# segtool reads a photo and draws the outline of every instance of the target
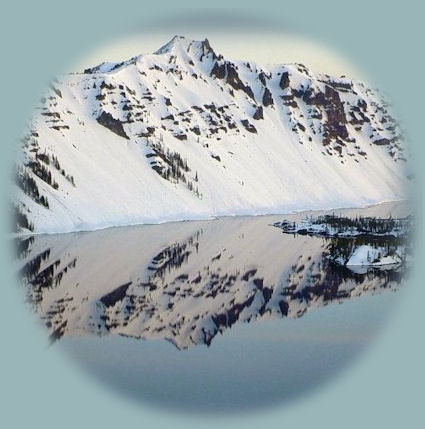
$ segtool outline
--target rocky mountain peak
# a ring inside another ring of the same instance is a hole
[[[25,161],[19,164],[17,174],[19,224],[18,231],[61,232],[125,224],[189,219],[223,215],[279,212],[295,209],[361,205],[401,198],[405,180],[403,162],[405,157],[401,131],[391,114],[387,104],[376,91],[357,81],[313,73],[300,64],[264,66],[253,61],[231,60],[215,53],[208,40],[191,40],[181,36],[175,36],[154,54],[144,54],[119,63],[108,62],[56,81],[43,99],[29,131],[21,142]]]
[[[208,39],[200,40],[193,40],[181,35],[175,35],[172,39],[155,52],[154,55],[162,55],[167,54],[172,55],[184,58],[189,57],[188,62],[192,59],[196,59],[201,61],[207,56],[211,55],[212,60],[217,58],[217,57]]]
[[[179,35],[174,35],[172,39],[159,48],[158,50],[153,53],[156,55],[160,55],[173,52],[177,47],[187,47],[187,45],[191,42],[183,36]]]

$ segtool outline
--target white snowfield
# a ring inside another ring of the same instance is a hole
[[[34,233],[50,233],[97,229],[112,226],[194,219],[207,219],[215,216],[287,213],[295,210],[361,206],[378,202],[403,199],[406,180],[404,151],[399,129],[378,94],[360,82],[317,74],[298,64],[264,66],[251,62],[226,60],[212,49],[208,41],[193,41],[177,36],[155,53],[139,56],[118,64],[106,63],[82,73],[68,75],[53,83],[32,122],[23,143],[23,155],[19,165],[20,185],[17,189],[16,206],[27,219]],[[29,233],[29,229],[21,226],[20,232]]]
[[[404,253],[402,249],[398,250],[400,254],[397,253],[393,256],[385,255],[387,256],[381,256],[385,254],[385,249],[381,248],[375,248],[369,245],[362,245],[355,249],[353,253],[350,257],[346,264],[348,266],[382,266],[386,265],[399,264],[402,260]]]

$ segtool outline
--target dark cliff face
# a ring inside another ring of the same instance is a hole
[[[344,107],[340,99],[338,92],[326,85],[326,89],[325,96],[327,101],[323,106],[327,114],[327,119],[325,123],[325,128],[324,137],[326,142],[330,142],[332,140],[337,140],[339,137],[343,140],[347,140],[349,136],[347,129],[345,125],[347,123],[345,114]]]
[[[274,105],[274,103],[272,95],[270,91],[266,86],[265,88],[262,101],[263,105],[266,107],[273,105]]]
[[[250,123],[247,119],[245,119],[241,121],[242,125],[244,126],[246,130],[252,133],[257,133],[257,130],[254,125]]]
[[[263,108],[262,106],[259,106],[256,110],[253,116],[253,119],[260,120],[260,119],[264,119]]]
[[[110,113],[103,111],[99,117],[97,118],[97,122],[117,135],[126,139],[130,139],[129,138],[125,131],[121,122],[113,117]]]
[[[280,80],[279,85],[282,90],[284,90],[289,87],[290,83],[289,77],[289,73],[286,71],[282,73]]]
[[[267,83],[266,79],[267,79],[266,75],[263,71],[259,73],[258,77],[260,81],[264,87],[268,84]]]
[[[202,43],[202,52],[200,57],[200,61],[202,61],[204,57],[210,54],[212,59],[215,60],[219,58],[216,54],[212,47],[211,47],[210,43],[208,39],[205,39]]]
[[[346,126],[347,121],[343,103],[340,98],[338,91],[334,89],[330,86],[326,84],[325,88],[325,92],[315,90],[311,87],[305,90],[293,90],[294,96],[300,99],[308,105],[317,106],[326,116],[324,122],[324,135],[323,144],[327,145],[332,141],[340,142],[342,140],[348,140],[349,136]],[[323,119],[323,113],[319,116]]]
[[[224,80],[228,84],[235,90],[240,90],[246,93],[251,99],[255,101],[255,98],[252,90],[250,86],[243,83],[240,78],[235,65],[231,62],[227,61],[221,64],[217,61],[214,65],[212,69],[210,74],[218,79]]]

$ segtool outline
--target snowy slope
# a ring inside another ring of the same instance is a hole
[[[22,158],[18,161],[16,211],[20,232],[61,232],[96,229],[108,226],[206,218],[221,215],[260,214],[361,205],[404,198],[405,172],[405,157],[399,129],[378,94],[360,82],[317,74],[298,64],[264,66],[251,62],[227,60],[214,51],[208,41],[193,41],[177,36],[154,54],[141,55],[122,63],[105,63],[81,73],[70,74],[53,83],[32,121],[22,144]]]

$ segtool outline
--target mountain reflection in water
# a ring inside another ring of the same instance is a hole
[[[29,304],[47,329],[55,348],[64,352],[95,378],[131,399],[176,409],[205,412],[250,410],[292,400],[330,379],[364,349],[375,336],[398,297],[390,291],[399,290],[407,270],[403,264],[377,267],[348,267],[332,262],[337,243],[322,237],[285,234],[273,224],[284,219],[299,221],[306,213],[290,215],[226,218],[209,221],[185,222],[110,229],[92,232],[24,237],[17,241],[18,261],[22,284]],[[364,209],[341,210],[344,214],[403,217],[405,213],[404,203],[388,203]]]
[[[216,335],[230,329],[234,324],[286,317],[299,318],[309,311],[336,302],[341,303],[365,294],[378,294],[385,290],[397,290],[407,269],[401,264],[395,266],[351,268],[332,262],[329,257],[330,240],[319,237],[283,234],[271,225],[282,216],[255,217],[227,218],[210,221],[183,222],[160,225],[118,228],[87,233],[35,236],[19,240],[18,247],[21,276],[28,300],[47,328],[53,341],[64,336],[96,335],[101,336],[116,334],[149,340],[162,339],[170,341],[179,349],[185,349],[201,344],[211,345]]]

